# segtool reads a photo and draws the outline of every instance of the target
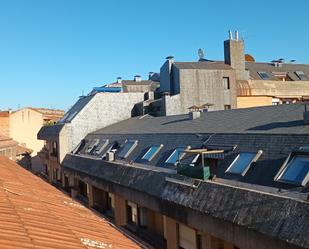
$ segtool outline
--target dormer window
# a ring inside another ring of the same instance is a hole
[[[270,79],[270,77],[267,72],[258,72],[258,73],[261,78],[261,79],[266,80]]]
[[[137,146],[138,145],[138,141],[136,140],[127,140],[124,145],[121,149],[120,154],[119,152],[118,157],[123,158],[121,159],[126,159],[130,154]]]
[[[100,142],[96,147],[94,151],[95,156],[96,155],[100,155],[103,151],[108,145],[109,141],[108,139],[104,139],[100,140]]]
[[[283,165],[275,179],[276,180],[282,182],[301,186],[305,186],[308,183],[309,179],[309,153],[308,155],[300,154],[293,154],[288,157],[288,158]]]
[[[227,173],[231,173],[240,175],[244,176],[249,169],[253,162],[256,162],[261,155],[262,153],[262,151],[258,151],[257,153],[249,152],[242,152],[236,157],[232,163],[225,172]]]
[[[287,72],[272,72],[272,73],[278,80],[283,81],[291,81],[291,79],[288,74]]]
[[[100,141],[99,139],[93,139],[95,140],[90,140],[86,149],[85,152],[87,154],[91,153],[91,152],[94,148],[94,147],[98,145]]]
[[[308,79],[307,75],[305,75],[303,71],[296,71],[295,73],[298,77],[299,79],[304,81],[309,80],[309,77]]]

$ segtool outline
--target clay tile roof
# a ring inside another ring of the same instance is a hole
[[[55,188],[19,166],[15,163],[4,157],[0,157],[0,242],[1,248],[44,248],[52,249],[59,248],[76,249],[112,248],[127,249],[140,248],[139,246],[110,224],[105,219],[101,218],[91,211],[73,200]]]

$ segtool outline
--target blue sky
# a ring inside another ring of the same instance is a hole
[[[82,92],[87,93],[95,86],[115,81],[117,75],[130,80],[136,74],[141,74],[145,79],[150,71],[158,71],[166,56],[173,55],[176,61],[197,61],[197,48],[203,48],[208,59],[223,59],[223,40],[227,38],[228,29],[239,30],[246,43],[246,52],[252,54],[257,61],[268,61],[279,58],[294,59],[301,63],[309,63],[309,54],[308,43],[309,39],[308,22],[309,0],[262,0],[256,1],[232,0],[202,1],[162,0],[155,1],[139,0],[0,0],[0,7],[0,109],[15,108],[27,106],[68,109]]]

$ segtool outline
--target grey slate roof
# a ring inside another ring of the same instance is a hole
[[[56,125],[46,126],[42,126],[37,135],[37,138],[41,140],[49,140],[58,138],[60,132],[64,126],[64,124],[54,124]]]
[[[229,65],[221,61],[199,61],[197,62],[177,62],[173,63],[174,66],[180,69],[194,69],[211,70],[233,70],[233,68]]]
[[[309,134],[309,125],[304,125],[303,120],[304,105],[300,104],[292,104],[290,105],[281,105],[229,110],[225,111],[207,112],[202,113],[200,118],[194,120],[190,120],[188,115],[179,115],[163,117],[153,117],[148,115],[143,117],[138,117],[132,118],[94,132],[94,134],[144,134],[148,133],[153,134],[168,133],[172,134],[179,133],[181,134],[186,133],[250,133],[277,134]]]
[[[185,212],[180,210],[185,209],[192,210],[200,214],[201,224],[209,217],[224,221],[251,230],[255,231],[293,245],[305,248],[309,248],[309,239],[308,235],[309,231],[309,207],[308,203],[304,202],[267,194],[219,184],[212,182],[201,182],[197,189],[192,188],[177,184],[170,183],[165,180],[166,176],[182,179],[187,178],[177,175],[175,176],[164,173],[160,173],[128,166],[123,166],[99,160],[93,160],[72,155],[67,155],[63,163],[63,168],[65,172],[73,172],[97,182],[102,181],[109,184],[111,189],[113,184],[157,198],[159,201],[160,209],[162,213],[171,217],[188,222],[188,218],[183,216]],[[173,205],[177,205],[177,213],[175,207]],[[212,229],[211,226],[206,229]]]
[[[271,73],[276,72],[286,72],[293,81],[298,81],[300,80],[296,74],[294,73],[297,71],[303,71],[305,75],[309,78],[309,65],[303,64],[292,64],[284,63],[283,62],[282,67],[275,67],[273,63],[264,63],[250,62],[246,62],[246,68],[250,73],[250,78],[258,80],[262,80],[258,72],[265,72],[270,76],[270,80],[277,80],[277,78]]]

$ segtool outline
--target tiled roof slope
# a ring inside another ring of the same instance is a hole
[[[84,248],[121,248],[125,249],[134,248],[141,248],[132,241],[103,219],[96,216],[93,212],[74,201],[55,188],[4,157],[0,157],[0,242],[1,248],[38,248],[42,249],[65,248]]]
[[[291,104],[289,105],[283,105],[236,109],[225,111],[206,112],[201,114],[200,118],[194,120],[190,120],[188,115],[179,115],[163,117],[156,117],[148,116],[132,118],[114,125],[99,130],[94,134],[147,134],[168,133],[172,134],[181,133],[251,133],[278,134],[309,134],[309,125],[304,125],[303,116],[304,106],[301,104]]]

